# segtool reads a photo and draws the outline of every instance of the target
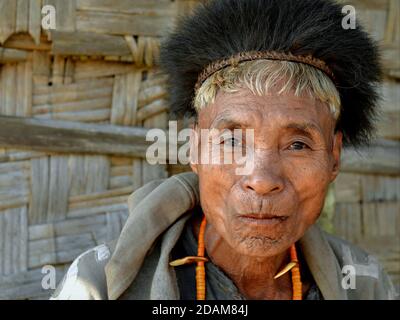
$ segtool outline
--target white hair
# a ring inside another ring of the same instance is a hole
[[[279,94],[286,93],[292,90],[296,96],[307,94],[327,104],[336,121],[340,114],[340,98],[339,93],[333,82],[325,73],[314,67],[305,64],[294,62],[262,59],[242,62],[235,66],[229,66],[216,72],[206,79],[196,93],[193,104],[197,112],[209,104],[214,102],[219,89],[229,93],[237,92],[241,88],[248,88],[256,95],[265,95],[272,89]]]

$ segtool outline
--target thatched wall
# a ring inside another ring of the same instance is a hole
[[[189,12],[197,1],[142,0],[0,0],[0,298],[47,298],[51,292],[41,289],[41,267],[46,264],[56,265],[58,281],[70,262],[83,251],[103,242],[117,237],[127,215],[126,199],[131,192],[152,179],[168,176],[180,169],[163,165],[151,166],[143,159],[146,146],[144,128],[167,128],[168,108],[166,102],[165,77],[157,71],[157,61],[160,39],[172,27],[177,16]],[[350,150],[344,154],[343,171],[335,184],[332,195],[335,200],[335,214],[328,217],[327,227],[377,254],[396,281],[400,283],[400,235],[399,102],[399,0],[370,1],[354,1],[357,12],[381,43],[385,59],[384,112],[379,125],[380,138],[372,148],[359,155]],[[56,6],[57,30],[41,30],[41,10],[46,3]]]

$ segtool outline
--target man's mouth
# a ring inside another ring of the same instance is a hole
[[[256,214],[247,214],[239,215],[239,219],[246,223],[248,223],[256,225],[273,225],[278,224],[286,220],[289,216],[278,215],[272,214],[265,214],[260,213]]]

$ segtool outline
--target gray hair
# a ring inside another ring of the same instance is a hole
[[[307,94],[327,104],[336,121],[340,114],[340,96],[338,91],[331,79],[324,73],[317,68],[304,64],[295,62],[272,60],[261,60],[244,61],[235,66],[229,66],[216,72],[206,79],[202,85],[197,91],[193,100],[193,104],[197,112],[209,104],[214,102],[219,89],[229,93],[237,92],[239,88],[248,88],[256,95],[266,95],[272,88],[279,94],[286,93],[292,90],[296,96]]]

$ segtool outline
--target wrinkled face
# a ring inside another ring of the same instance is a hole
[[[200,138],[200,129],[218,129],[210,134],[209,139],[197,139],[192,137],[192,150],[197,147],[202,155],[220,148],[221,160],[228,150],[234,151],[239,149],[252,154],[253,168],[248,174],[240,175],[236,169],[244,164],[224,164],[222,159],[220,163],[192,164],[192,169],[199,175],[201,205],[209,224],[213,226],[215,237],[220,236],[234,250],[242,254],[258,257],[266,257],[281,253],[302,236],[310,225],[316,221],[322,209],[326,192],[329,184],[337,176],[341,145],[341,133],[334,133],[335,122],[327,106],[321,102],[309,96],[297,97],[291,94],[257,96],[252,94],[250,90],[241,89],[235,93],[218,92],[215,102],[199,112],[196,130]],[[225,134],[235,129],[254,129],[254,147],[249,151],[244,132],[241,136]]]

